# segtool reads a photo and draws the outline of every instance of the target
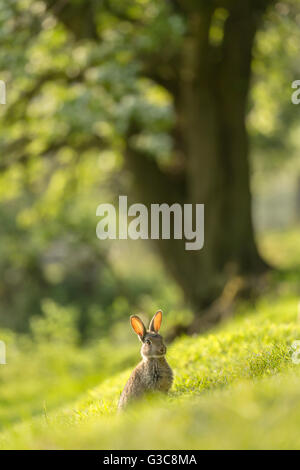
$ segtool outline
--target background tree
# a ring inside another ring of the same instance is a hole
[[[108,253],[94,240],[95,206],[102,201],[112,200],[119,193],[129,193],[132,198],[148,205],[155,202],[204,203],[206,208],[205,221],[205,248],[199,252],[186,252],[181,241],[155,241],[165,265],[183,291],[188,302],[199,316],[221,293],[228,280],[238,275],[255,276],[265,271],[266,265],[258,253],[254,238],[251,208],[249,145],[246,124],[247,119],[256,154],[264,155],[263,161],[272,166],[279,154],[291,153],[296,138],[286,139],[287,129],[297,129],[295,109],[290,105],[290,84],[297,72],[298,2],[244,1],[185,1],[111,0],[41,1],[29,0],[25,2],[8,1],[1,9],[0,19],[2,27],[0,64],[1,76],[8,84],[8,105],[1,109],[1,190],[3,239],[11,241],[2,250],[3,285],[2,292],[5,309],[27,318],[32,310],[37,311],[40,298],[49,294],[61,302],[75,302],[82,311],[82,326],[100,301],[105,311],[121,291],[131,303],[136,299],[136,289],[126,288],[113,268]],[[32,298],[16,296],[12,292],[24,292],[24,279],[30,280]],[[20,259],[16,257],[21,240],[25,241]],[[254,78],[250,104],[249,97],[252,71]],[[138,291],[152,292],[149,286]]]
[[[167,266],[184,291],[196,311],[211,303],[219,293],[229,275],[242,273],[255,274],[262,272],[266,267],[260,258],[255,245],[251,216],[251,201],[249,184],[248,141],[245,121],[251,71],[252,49],[257,28],[269,1],[259,0],[239,2],[206,1],[168,2],[160,6],[156,3],[152,6],[142,2],[120,4],[119,2],[72,2],[58,10],[57,16],[77,38],[87,37],[101,41],[101,35],[97,31],[96,17],[103,9],[138,29],[144,28],[144,34],[151,44],[134,52],[143,76],[164,88],[170,95],[174,109],[174,122],[170,129],[173,134],[173,154],[179,155],[180,165],[174,157],[167,168],[163,169],[155,159],[151,158],[143,148],[137,148],[136,143],[144,131],[143,120],[134,116],[129,120],[125,154],[128,166],[132,172],[139,197],[147,204],[157,202],[204,203],[206,208],[205,223],[205,247],[202,252],[186,253],[181,242],[158,242],[160,252]],[[182,23],[183,32],[174,42],[168,31],[176,21]],[[163,20],[167,27],[163,35],[159,34]],[[54,2],[48,2],[49,8],[54,8]]]

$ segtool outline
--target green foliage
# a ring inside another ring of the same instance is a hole
[[[8,330],[0,330],[0,339],[6,343],[7,357],[7,366],[2,364],[0,371],[0,428],[16,421],[46,412],[70,399],[74,399],[89,387],[96,384],[112,372],[111,370],[120,370],[134,362],[134,349],[124,341],[113,353],[111,349],[112,343],[105,340],[95,342],[87,348],[80,348],[76,320],[76,312],[71,309],[65,309],[49,300],[43,304],[44,315],[31,319],[31,335],[17,335]]]
[[[46,3],[33,0],[8,0],[0,9],[1,38],[0,78],[6,81],[8,90],[7,105],[0,108],[0,202],[0,235],[1,239],[0,256],[0,317],[1,325],[28,332],[31,315],[42,315],[45,300],[50,298],[64,307],[78,310],[77,325],[83,338],[104,336],[114,321],[128,315],[128,302],[133,309],[141,305],[143,297],[157,288],[144,276],[121,276],[111,261],[113,249],[110,244],[98,242],[95,233],[97,221],[95,214],[98,203],[113,201],[116,194],[129,191],[129,181],[123,170],[121,153],[124,147],[124,136],[132,116],[143,122],[144,130],[135,145],[166,163],[170,155],[171,141],[168,132],[172,123],[172,103],[169,95],[162,87],[141,75],[139,55],[152,54],[164,37],[165,55],[173,54],[177,49],[184,27],[184,20],[176,14],[169,14],[169,8],[163,1],[109,2],[104,10],[101,2],[96,2],[97,31],[101,39],[100,44],[89,40],[75,41],[68,29],[53,16]],[[84,7],[84,2],[77,2],[78,8]]]
[[[251,95],[252,104],[248,118],[253,148],[254,161],[256,169],[263,173],[267,169],[272,169],[285,166],[292,157],[293,168],[299,170],[297,155],[299,151],[299,107],[291,104],[292,82],[298,79],[300,73],[299,50],[299,0],[290,0],[285,2],[277,2],[274,7],[270,8],[263,25],[263,27],[257,32],[253,63],[254,79]]]
[[[299,270],[300,264],[299,226],[297,226],[292,228],[283,230],[273,230],[260,236],[259,241],[262,252],[267,260],[278,269],[285,269],[285,277],[288,270],[292,269]]]
[[[100,41],[94,41],[82,34],[76,42],[68,21],[77,29],[76,17],[58,21],[47,6],[52,2],[31,0],[8,0],[0,7],[0,78],[8,83],[7,105],[0,107],[0,238],[0,316],[1,326],[28,332],[31,315],[42,315],[44,302],[50,298],[58,305],[77,310],[77,325],[83,339],[107,334],[112,322],[128,315],[128,304],[133,309],[144,308],[146,296],[161,298],[159,286],[165,279],[153,274],[151,281],[147,272],[150,268],[143,258],[143,273],[129,275],[116,268],[116,246],[99,242],[95,237],[96,208],[99,203],[113,201],[116,194],[130,193],[131,181],[123,167],[122,154],[130,122],[138,122],[141,131],[131,144],[166,166],[182,156],[174,155],[170,131],[174,125],[173,98],[156,76],[156,72],[167,80],[174,78],[172,64],[177,63],[186,30],[186,17],[171,7],[171,3],[152,0],[93,2],[95,26]],[[269,12],[262,31],[258,34],[253,64],[255,76],[249,120],[256,170],[261,168],[261,162],[270,162],[271,167],[279,156],[298,153],[298,109],[290,104],[290,81],[295,79],[299,69],[298,56],[299,30],[298,26],[299,6],[297,1],[291,0],[279,4]],[[219,8],[215,12],[210,34],[211,43],[217,47],[222,37],[226,10]],[[86,1],[69,2],[79,17],[86,10]],[[118,250],[127,250],[124,242]],[[68,5],[64,5],[68,17]]]

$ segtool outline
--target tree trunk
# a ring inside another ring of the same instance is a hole
[[[149,206],[153,203],[205,203],[205,242],[202,251],[186,251],[182,240],[154,240],[166,266],[183,290],[189,304],[199,314],[219,296],[227,282],[235,275],[256,275],[266,270],[266,265],[260,257],[255,244],[251,213],[251,201],[246,120],[247,102],[251,72],[251,56],[256,30],[263,13],[272,0],[168,0],[168,5],[187,22],[187,30],[180,50],[170,57],[169,51],[164,55],[160,50],[153,52],[153,57],[146,56],[140,57],[143,74],[166,88],[173,97],[176,117],[176,124],[173,132],[175,151],[184,156],[184,164],[180,171],[167,172],[161,169],[156,160],[136,150],[132,143],[132,137],[141,131],[139,122],[131,122],[125,154],[126,162],[133,175],[138,200]],[[53,12],[73,33],[77,39],[88,37],[94,39],[97,35],[94,10],[101,7],[102,3],[89,0],[80,0],[76,9],[72,3],[67,3]],[[223,38],[216,46],[211,39],[212,24],[216,10],[221,8],[227,15],[223,28]],[[89,4],[89,16],[78,14],[80,9]],[[164,74],[165,67],[161,67],[166,56],[169,57],[168,74]],[[46,0],[49,8],[54,8],[55,0]],[[167,51],[163,43],[161,49]]]
[[[157,165],[145,155],[140,155],[128,145],[127,154],[128,165],[134,176],[139,198],[146,204],[160,202],[201,203],[205,203],[205,242],[202,251],[185,251],[183,242],[176,240],[160,240],[155,242],[168,269],[182,288],[189,303],[198,314],[205,309],[219,296],[228,280],[236,275],[256,275],[266,270],[267,266],[259,256],[255,242],[251,212],[250,176],[248,157],[248,138],[246,128],[247,101],[251,69],[251,53],[258,20],[262,11],[253,7],[253,2],[243,0],[232,7],[224,27],[224,39],[218,51],[209,44],[209,37],[213,8],[206,7],[190,12],[188,21],[189,29],[181,54],[179,93],[174,99],[177,117],[176,140],[182,142],[186,159],[186,167],[181,180],[175,182],[170,175],[162,174]]]

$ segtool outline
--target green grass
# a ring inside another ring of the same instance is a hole
[[[63,333],[59,341],[55,332],[47,342],[40,336],[30,343],[11,337],[9,349],[15,347],[15,355],[10,357],[11,365],[2,366],[0,386],[0,448],[7,449],[225,449],[283,449],[287,448],[300,449],[300,364],[293,364],[291,344],[300,338],[300,323],[298,319],[298,296],[293,283],[283,277],[276,280],[276,288],[268,293],[254,306],[242,305],[233,319],[204,335],[178,338],[169,348],[168,359],[176,375],[171,393],[165,397],[148,397],[125,412],[118,414],[116,408],[120,393],[134,365],[139,359],[139,343],[133,336],[129,343],[115,339],[83,349],[78,346],[75,340],[65,345]],[[270,235],[269,246],[282,246],[282,241],[277,233],[274,240]],[[297,259],[293,258],[289,264],[293,271],[293,280],[297,272]],[[49,317],[41,330],[49,332]],[[282,234],[287,246],[289,242],[288,234]],[[68,325],[68,338],[71,330],[71,319]],[[292,244],[296,237],[291,233]],[[28,356],[23,367],[21,362]]]
[[[149,397],[145,403],[138,404],[126,413],[116,414],[116,405],[121,390],[130,372],[130,368],[104,380],[100,385],[86,392],[80,399],[61,408],[12,426],[0,434],[0,444],[2,448],[145,448],[179,448],[271,448],[300,447],[300,437],[298,432],[300,415],[300,366],[292,364],[290,347],[293,341],[300,338],[300,325],[297,321],[297,298],[290,297],[277,300],[265,299],[256,308],[256,312],[246,312],[215,332],[199,337],[185,337],[177,340],[170,349],[168,357],[175,373],[175,383],[172,391],[167,398]]]

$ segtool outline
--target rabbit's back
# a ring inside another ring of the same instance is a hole
[[[146,385],[143,380],[144,375],[144,363],[142,360],[136,367],[131,374],[123,390],[119,400],[118,407],[120,409],[124,407],[131,401],[136,398],[141,397],[146,390]]]

